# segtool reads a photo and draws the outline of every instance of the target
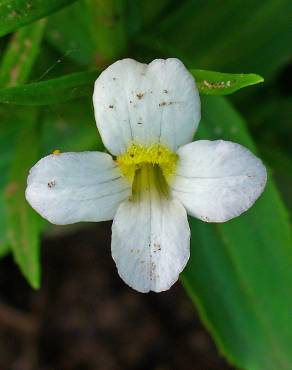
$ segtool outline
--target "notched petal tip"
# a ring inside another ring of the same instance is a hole
[[[121,155],[133,141],[145,145],[151,145],[159,142],[173,150],[186,143],[191,141],[200,119],[200,100],[194,79],[182,62],[174,58],[164,60],[160,59],[153,60],[149,65],[140,63],[130,59],[119,60],[109,67],[96,79],[93,100],[96,122],[104,144],[113,155]]]

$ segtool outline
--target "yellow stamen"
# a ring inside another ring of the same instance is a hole
[[[61,151],[58,149],[54,150],[52,153],[53,155],[57,155],[61,154]]]
[[[140,144],[134,143],[130,145],[125,153],[117,157],[117,163],[119,164],[122,174],[127,177],[131,180],[133,180],[136,171],[147,165],[159,166],[162,173],[167,180],[170,176],[174,173],[178,157],[176,153],[173,152],[166,147],[160,144],[154,144],[148,147]]]

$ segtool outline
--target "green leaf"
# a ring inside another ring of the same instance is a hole
[[[4,191],[5,187],[4,184],[0,184],[0,216],[1,220],[0,225],[0,258],[1,258],[7,254],[10,248],[9,243],[7,237],[7,222],[6,211],[5,202]]]
[[[4,252],[8,244],[6,232],[6,211],[4,197],[4,191],[7,179],[6,178],[7,171],[10,158],[11,154],[13,150],[9,144],[9,141],[13,138],[15,133],[12,125],[8,125],[7,127],[2,124],[0,127],[0,145],[1,149],[0,164],[0,171],[1,175],[0,180],[0,220],[1,218],[0,227],[0,250]],[[3,122],[7,117],[1,106],[0,109],[0,121]],[[0,252],[1,257],[3,252]]]
[[[16,30],[20,27],[27,24],[46,16],[56,11],[61,8],[70,4],[77,0],[10,0],[2,0],[0,3],[0,37],[6,34]]]
[[[39,234],[41,229],[41,225],[39,217],[34,210],[30,207],[25,198],[26,181],[29,170],[32,166],[39,158],[39,133],[37,132],[38,124],[38,112],[34,109],[28,110],[26,109],[23,113],[22,127],[20,128],[17,140],[15,153],[12,162],[5,192],[7,205],[7,232],[9,241],[13,251],[14,257],[22,272],[33,288],[37,289],[40,285],[40,260],[39,252],[40,248],[39,241]]]
[[[14,34],[3,57],[0,69],[0,84],[7,87],[17,85],[26,82],[30,74],[33,65],[38,54],[40,45],[43,35],[44,28],[47,20],[41,20],[31,25],[22,28]]]
[[[292,200],[291,196],[292,182],[292,158],[286,154],[280,146],[272,146],[264,145],[261,142],[260,149],[261,153],[264,157],[267,162],[271,166],[273,175],[280,191],[286,206],[290,213],[290,218],[292,214]]]
[[[26,81],[30,73],[36,59],[43,34],[45,24],[45,20],[41,20],[31,25],[24,27],[19,31],[10,39],[4,54],[0,68],[0,84],[5,86],[10,85],[16,85]],[[0,140],[2,152],[0,162],[1,177],[0,182],[0,215],[1,219],[0,230],[0,255],[4,256],[10,248],[10,244],[7,233],[8,226],[7,213],[7,205],[5,201],[5,189],[7,185],[7,178],[8,168],[11,162],[13,155],[15,138],[17,137],[19,127],[18,123],[22,121],[23,117],[23,113],[15,109],[11,112],[10,107],[1,106],[0,113],[0,119],[1,123],[0,130]]]
[[[65,102],[82,97],[92,95],[94,82],[99,74],[96,70],[91,72],[81,72],[72,74],[49,80],[8,88],[4,88],[0,89],[0,102],[3,103],[38,106],[39,105],[47,105]]]
[[[4,257],[8,252],[10,248],[7,236],[7,219],[5,203],[4,190],[5,188],[4,184],[0,184],[0,215],[1,219],[0,226],[0,258]]]
[[[292,298],[291,294],[292,278],[292,237],[287,212],[275,187],[270,173],[267,186],[262,196],[250,210],[236,219],[223,224],[209,224],[190,218],[192,234],[191,247],[191,258],[187,267],[182,276],[182,280],[187,290],[198,306],[201,317],[213,336],[221,352],[237,367],[250,370],[286,370],[291,368],[292,360],[292,323],[291,316]],[[240,143],[255,151],[254,145],[245,127],[244,121],[224,98],[204,96],[202,100],[203,117],[198,134],[197,139],[215,139],[222,138]]]
[[[94,83],[100,72],[97,71],[74,73],[54,79],[8,88],[4,88],[0,89],[0,102],[3,103],[25,105],[46,105],[66,102],[75,99],[88,96],[92,96]],[[198,78],[198,88],[201,93],[212,94],[229,94],[245,86],[257,83],[261,81],[261,77],[253,74],[247,75],[241,75],[221,74],[216,72],[206,71],[191,70],[194,76]],[[209,79],[208,81],[209,87],[205,85],[207,75]],[[223,88],[221,84],[222,80],[227,86]],[[214,84],[212,89],[210,83]],[[220,79],[221,82],[216,82]]]
[[[7,236],[7,216],[5,200],[5,190],[8,180],[7,175],[13,154],[14,148],[14,144],[15,140],[18,130],[18,123],[21,119],[21,115],[19,115],[19,111],[15,109],[11,112],[4,108],[6,106],[0,106],[0,145],[1,149],[0,164],[0,213],[0,256],[4,256],[6,252],[9,247],[9,242]]]
[[[233,74],[223,73],[212,71],[192,69],[190,71],[194,77],[198,88],[200,93],[210,95],[226,95],[231,94],[244,87],[260,83],[265,80],[260,76],[255,74]]]

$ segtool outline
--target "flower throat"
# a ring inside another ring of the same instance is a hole
[[[133,182],[133,196],[147,186],[154,185],[157,191],[166,194],[168,186],[166,181],[174,174],[176,167],[178,156],[166,147],[160,144],[155,144],[150,146],[146,146],[132,143],[125,153],[117,157],[117,162],[123,175]]]
[[[176,153],[174,153],[166,147],[160,144],[155,144],[150,146],[146,146],[139,144],[134,144],[134,143],[130,145],[125,153],[117,157],[117,162],[123,175],[131,180],[132,180],[134,175],[136,171],[147,165],[159,166],[163,175],[166,179],[172,175],[175,170],[178,157]]]

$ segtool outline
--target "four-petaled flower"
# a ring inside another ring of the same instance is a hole
[[[175,282],[189,259],[190,231],[186,213],[207,222],[223,222],[239,215],[250,207],[263,191],[266,181],[266,170],[262,162],[247,149],[236,143],[221,140],[215,141],[202,140],[191,142],[200,120],[200,100],[194,79],[178,59],[155,60],[148,65],[127,59],[117,62],[106,69],[96,80],[93,100],[97,125],[104,144],[110,153],[94,152],[52,154],[40,160],[30,171],[26,193],[26,197],[31,206],[45,218],[55,224],[69,224],[81,221],[98,221],[113,220],[111,250],[120,276],[129,286],[141,292],[168,290]]]

